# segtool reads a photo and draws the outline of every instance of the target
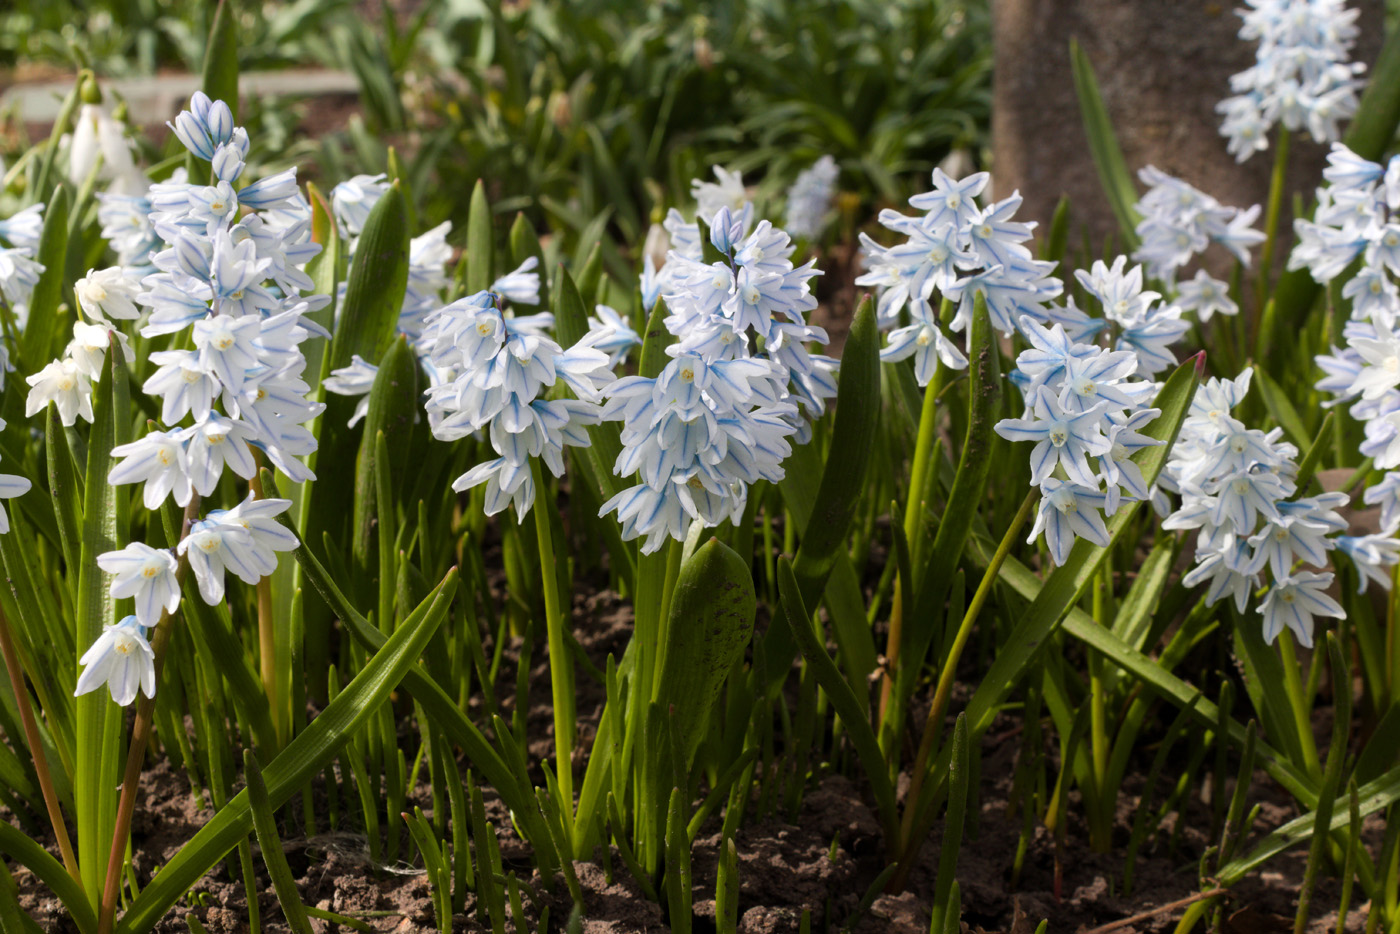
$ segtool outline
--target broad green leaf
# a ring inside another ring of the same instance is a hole
[[[811,518],[792,565],[806,603],[814,604],[821,598],[832,570],[843,550],[852,517],[865,488],[865,477],[875,443],[881,399],[880,390],[879,333],[876,326],[873,301],[866,296],[856,313],[842,358],[832,439],[820,486],[810,508]],[[771,690],[780,683],[791,662],[794,648],[782,627],[771,627],[764,645],[767,669],[764,682]]]
[[[842,721],[856,751],[876,802],[877,812],[889,850],[893,852],[898,840],[899,822],[894,788],[890,782],[880,747],[862,706],[815,633],[791,564],[786,556],[780,556],[778,564],[778,581],[781,598],[781,615],[794,642],[798,646]]]
[[[1031,663],[1095,576],[1109,552],[1131,526],[1139,503],[1124,504],[1107,524],[1111,543],[1105,548],[1084,540],[1077,541],[1063,566],[1055,569],[1007,638],[968,704],[969,723],[974,736],[980,736],[991,724],[997,708]],[[1152,405],[1162,412],[1143,432],[1165,444],[1144,449],[1134,456],[1148,486],[1154,482],[1165,463],[1198,385],[1203,357],[1183,363],[1166,381]]]
[[[493,271],[494,261],[494,237],[491,210],[487,199],[483,182],[479,178],[472,192],[468,215],[465,259],[467,264],[466,284],[466,294],[471,295],[488,289],[494,281]]]
[[[1255,367],[1255,379],[1258,384],[1261,396],[1270,414],[1284,430],[1294,444],[1301,448],[1307,447],[1312,437],[1303,420],[1285,392],[1262,367]]]
[[[349,366],[355,354],[370,362],[381,360],[393,338],[406,291],[408,271],[409,232],[405,197],[398,185],[393,183],[371,210],[356,248],[348,278],[344,304],[330,347],[330,370]],[[352,410],[354,401],[345,400]],[[329,408],[324,418],[331,418]]]
[[[511,269],[517,268],[530,257],[534,257],[538,264],[536,268],[540,276],[540,307],[547,309],[552,307],[550,281],[546,273],[543,250],[534,227],[521,211],[510,229],[509,239],[511,254]],[[560,342],[566,347],[571,346],[576,339],[566,339],[560,330]]]
[[[389,472],[392,477],[405,478],[409,476],[410,455],[415,449],[414,426],[416,414],[421,406],[418,382],[419,368],[416,355],[403,335],[398,335],[378,362],[378,370],[369,394],[362,439],[356,461],[352,549],[357,569],[367,585],[370,569],[374,516],[396,529],[395,503],[379,503],[374,493],[375,451],[376,438],[380,432],[395,441],[389,448]]]
[[[94,420],[88,440],[79,577],[75,607],[73,644],[79,657],[98,639],[105,625],[116,624],[115,603],[109,592],[106,576],[96,564],[98,555],[123,547],[119,518],[126,516],[124,489],[106,481],[112,464],[111,448],[125,441],[129,408],[124,358],[120,352],[109,352],[93,395]],[[78,831],[78,856],[85,887],[96,904],[105,878],[107,857],[115,831],[116,796],[111,790],[120,782],[122,710],[103,688],[77,698],[77,755],[75,765],[75,820]]]
[[[231,109],[235,126],[238,121],[238,85],[239,71],[237,38],[238,29],[233,0],[219,0],[205,50],[202,75],[202,90],[213,100],[224,100]]]
[[[1091,63],[1076,39],[1071,39],[1070,50],[1074,84],[1089,146],[1104,192],[1119,223],[1125,252],[1129,252],[1139,243],[1135,229],[1139,219],[1135,207],[1138,195],[1101,95]]]
[[[664,300],[658,299],[648,320],[641,347],[638,365],[638,375],[648,378],[656,378],[667,364],[669,359],[664,350],[673,342],[674,337],[665,326],[664,321],[667,314]]]
[[[688,766],[707,731],[712,711],[734,663],[741,658],[752,636],[757,601],[749,562],[715,538],[711,538],[682,563],[672,599],[670,613],[658,661],[659,676],[656,699],[671,715],[683,746],[683,760]]]
[[[36,372],[52,360],[54,340],[60,325],[59,311],[65,274],[69,232],[70,197],[67,185],[56,186],[45,208],[44,221],[35,258],[45,268],[34,288],[22,338],[23,362],[30,372]]]
[[[421,653],[446,616],[456,584],[455,568],[379,649],[355,678],[268,766],[264,774],[268,799],[275,810],[287,801],[321,770],[389,697],[391,691],[414,669]],[[164,865],[133,902],[117,927],[125,934],[149,931],[201,876],[208,871],[253,828],[248,790],[240,792]]]

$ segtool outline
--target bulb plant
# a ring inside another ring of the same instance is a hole
[[[1009,806],[1023,837],[1010,868],[1014,886],[1040,824],[1062,845],[1077,808],[1092,849],[1111,853],[1127,777],[1151,758],[1115,883],[1132,890],[1140,854],[1158,845],[1164,816],[1210,787],[1200,893],[1182,905],[1181,931],[1225,915],[1235,885],[1292,846],[1309,846],[1296,923],[1307,926],[1321,873],[1342,876],[1342,906],[1369,899],[1372,931],[1399,925],[1400,820],[1389,820],[1378,850],[1362,825],[1398,802],[1397,499],[1396,159],[1383,151],[1399,120],[1400,45],[1388,43],[1364,96],[1345,58],[1353,28],[1341,5],[1254,0],[1242,36],[1261,40],[1261,59],[1223,108],[1229,147],[1243,158],[1300,126],[1335,142],[1311,214],[1279,230],[1280,170],[1268,205],[1239,209],[1153,167],[1127,172],[1082,50],[1073,55],[1088,139],[1122,228],[1122,255],[1070,255],[1065,204],[1044,234],[1016,215],[1021,197],[988,198],[989,175],[932,173],[930,187],[862,232],[864,291],[838,360],[814,314],[840,167],[816,160],[779,205],[723,166],[676,195],[633,265],[595,246],[571,258],[520,214],[508,226],[477,183],[464,216],[429,225],[399,157],[322,189],[273,159],[238,121],[235,24],[220,8],[201,90],[175,119],[169,158],[137,165],[91,74],[80,77],[51,136],[6,181],[18,203],[0,223],[3,349],[0,636],[8,681],[0,699],[0,798],[16,820],[0,823],[0,851],[48,887],[83,934],[139,933],[196,904],[192,889],[226,857],[257,927],[259,858],[290,929],[366,923],[305,903],[279,840],[328,828],[363,835],[372,865],[421,864],[439,931],[457,930],[470,903],[483,929],[573,930],[590,909],[576,862],[596,859],[658,904],[672,931],[693,927],[696,839],[718,829],[714,926],[738,931],[742,827],[773,817],[795,820],[814,781],[833,771],[855,778],[880,827],[879,870],[843,925],[912,883],[924,849],[939,848],[925,909],[933,932],[960,924],[959,851],[977,831],[983,741],[996,722],[1020,718]],[[150,874],[132,829],[144,773],[161,757],[179,768],[208,821]],[[590,656],[580,593],[607,587],[631,606],[631,628],[618,654]],[[1256,837],[1256,769],[1293,797],[1296,818]],[[1297,30],[1320,36],[1317,72],[1296,65]],[[581,678],[595,681],[604,701],[595,721],[580,707]],[[502,836],[525,843],[532,871],[502,859]],[[1358,527],[1347,508],[1378,506],[1377,527]],[[0,917],[19,917],[13,888],[0,885]],[[551,711],[544,737],[526,715],[540,701]],[[1321,706],[1333,711],[1330,736],[1312,729]],[[502,800],[509,819],[488,819],[488,792]]]

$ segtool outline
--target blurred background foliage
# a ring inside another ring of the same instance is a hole
[[[640,244],[649,223],[688,199],[689,181],[718,164],[742,170],[760,203],[782,192],[798,173],[828,152],[841,164],[846,223],[903,200],[950,151],[966,150],[976,162],[987,138],[990,103],[990,17],[986,0],[736,0],[730,2],[410,0],[385,4],[342,0],[241,4],[240,60],[243,72],[294,67],[341,68],[354,74],[361,90],[354,113],[328,129],[317,101],[251,101],[250,130],[272,160],[313,162],[329,181],[386,169],[386,143],[400,151],[423,224],[463,219],[474,181],[484,179],[498,214],[524,211],[539,228],[557,230],[572,242],[586,232],[606,234],[609,265],[622,274],[620,244]],[[104,78],[196,69],[214,5],[198,0],[22,0],[0,16],[0,69],[64,73],[86,64]]]

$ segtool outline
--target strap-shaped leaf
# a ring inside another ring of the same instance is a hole
[[[59,861],[22,831],[5,821],[0,821],[0,851],[28,869],[53,892],[83,934],[92,934],[97,928],[96,915],[84,891],[67,872]]]
[[[264,773],[268,798],[274,809],[281,806],[333,758],[415,666],[426,645],[447,614],[456,583],[456,572],[454,568],[374,655],[344,690],[269,764]],[[157,874],[141,892],[117,927],[124,934],[149,931],[199,877],[209,870],[253,828],[249,795],[246,788],[221,809]]]
[[[202,90],[213,100],[224,100],[230,108],[236,125],[238,118],[238,83],[239,73],[236,17],[232,1],[220,0],[211,27],[205,51],[202,74]]]
[[[88,440],[79,578],[74,620],[74,646],[79,657],[100,637],[104,625],[116,623],[115,599],[110,596],[105,573],[96,565],[97,556],[121,547],[118,518],[126,516],[124,488],[108,483],[112,448],[125,440],[129,408],[126,367],[122,353],[112,350],[107,353],[102,377],[94,388],[94,420]],[[77,756],[75,762],[75,800],[79,860],[84,883],[95,903],[106,874],[106,861],[115,829],[116,796],[110,792],[119,780],[121,708],[111,702],[107,692],[99,690],[77,698]]]
[[[45,267],[34,288],[22,338],[22,358],[27,369],[35,373],[52,358],[54,340],[60,321],[59,310],[65,273],[69,231],[70,197],[67,185],[57,185],[45,207],[45,216],[35,259]]]
[[[312,934],[312,929],[278,834],[275,816],[259,762],[252,749],[244,749],[244,772],[253,825],[268,873],[290,928],[297,934]]]
[[[468,296],[489,288],[494,280],[493,274],[494,256],[494,240],[491,210],[482,180],[478,179],[472,193],[468,214],[466,250],[465,257],[467,268],[465,284]]]
[[[792,566],[805,603],[813,606],[821,597],[833,568],[844,552],[844,543],[854,511],[865,490],[865,477],[875,443],[881,399],[880,392],[879,333],[877,329],[873,302],[867,295],[856,312],[842,358],[833,432],[828,457],[816,495],[805,507],[811,515]],[[763,683],[774,689],[787,673],[796,648],[785,627],[771,627],[764,641],[766,671]],[[785,499],[796,498],[794,486],[784,486]]]
[[[1131,526],[1139,503],[1123,504],[1109,522],[1110,544],[1104,548],[1083,540],[1077,541],[1064,565],[1054,570],[1017,624],[968,704],[968,720],[974,736],[982,734],[990,725],[1000,703],[1033,662],[1037,654],[1091,582],[1109,552]],[[1203,356],[1180,365],[1162,387],[1153,405],[1162,412],[1143,432],[1166,443],[1144,449],[1134,456],[1147,484],[1153,484],[1162,469],[1195,393],[1204,360]]]
[[[406,291],[408,275],[409,232],[406,201],[399,185],[391,185],[370,212],[356,247],[348,278],[344,306],[331,343],[329,368],[333,370],[350,365],[352,356],[357,354],[367,361],[379,361],[388,349],[393,338]]]
[[[1076,39],[1071,39],[1070,51],[1074,83],[1089,146],[1104,192],[1119,223],[1125,250],[1136,247],[1138,240],[1135,230],[1138,218],[1134,205],[1139,198],[1101,94],[1091,63]]]

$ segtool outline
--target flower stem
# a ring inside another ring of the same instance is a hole
[[[1267,298],[1267,287],[1272,268],[1282,204],[1286,172],[1289,159],[1290,133],[1287,128],[1280,126],[1277,139],[1274,162],[1271,174],[1269,194],[1265,224],[1265,239],[1262,249],[1256,287],[1255,306],[1256,342],[1260,337],[1256,330],[1262,325],[1262,314]]]
[[[155,699],[142,694],[139,698],[122,785],[103,893],[99,911],[98,934],[112,934],[124,859],[141,771],[152,730]],[[170,613],[163,611],[152,633],[150,642],[154,658],[155,682],[159,685],[171,631]],[[196,493],[185,508],[180,534],[186,534],[199,509],[200,497]],[[183,584],[188,568],[188,556],[181,556],[176,571],[177,581]]]
[[[904,853],[899,862],[906,866],[914,854],[909,850],[920,842],[910,839],[917,810],[917,804],[928,769],[928,763],[950,698],[958,662],[982,607],[988,598],[1001,566],[1014,545],[1039,496],[1039,489],[1031,488],[998,546],[960,625],[942,668],[911,773],[900,837]]]
[[[1303,765],[1310,776],[1320,781],[1323,776],[1311,724],[1307,701],[1300,674],[1299,665],[1291,632],[1285,629],[1278,636],[1279,648],[1285,676],[1284,686],[1294,717],[1299,742],[1304,758]]]
[[[73,850],[45,756],[25,685],[24,676],[11,635],[7,618],[0,609],[0,647],[19,711],[25,736],[33,756],[36,774],[44,797],[46,807],[66,869],[75,882],[82,883],[77,860]]]
[[[259,641],[260,672],[279,749],[287,740],[286,711],[279,702],[279,692],[276,652],[276,634],[270,577],[262,577],[256,585]],[[256,500],[263,500],[265,496],[261,475],[261,457],[255,452],[255,471],[248,484]]]
[[[548,510],[554,504],[543,502],[548,486],[540,460],[534,459],[532,465],[536,495],[534,511],[543,588],[553,704],[556,774],[562,799],[559,804],[567,836],[573,838],[573,790],[572,755],[574,743],[575,711],[573,668],[564,628],[565,622],[561,610],[553,531]]]

